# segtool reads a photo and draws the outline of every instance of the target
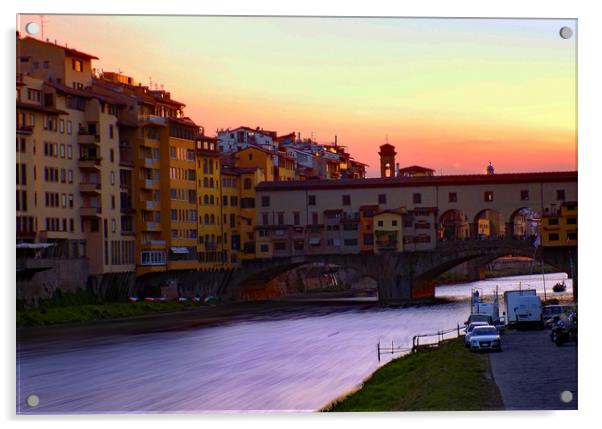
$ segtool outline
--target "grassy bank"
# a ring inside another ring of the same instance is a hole
[[[155,313],[173,312],[187,310],[202,307],[207,305],[191,301],[181,302],[176,301],[154,302],[144,302],[122,303],[112,302],[106,303],[70,305],[51,307],[44,307],[17,311],[17,327],[36,326],[40,326],[73,322],[88,322],[102,320],[123,318]]]
[[[439,349],[427,350],[411,354],[392,361],[379,369],[366,381],[361,389],[327,407],[323,411],[423,411],[466,410],[494,410],[503,408],[499,391],[491,375],[488,356],[484,354],[474,354],[465,348],[462,339],[455,339],[444,344]]]

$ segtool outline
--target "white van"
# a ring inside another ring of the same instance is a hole
[[[519,296],[515,301],[514,311],[516,318],[515,324],[517,329],[530,326],[539,328],[543,328],[544,325],[541,299],[535,295],[525,295],[523,296]]]
[[[504,292],[504,299],[506,310],[506,320],[509,327],[514,327],[518,320],[515,311],[515,309],[519,307],[519,303],[521,298],[527,296],[536,296],[536,289],[522,289],[520,290],[513,290]]]

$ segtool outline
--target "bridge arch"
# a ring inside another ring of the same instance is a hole
[[[470,237],[470,226],[467,215],[463,211],[456,209],[449,209],[442,213],[439,219],[439,225],[438,236],[439,240],[448,241],[465,240]]]
[[[527,206],[525,206],[517,209],[511,214],[508,220],[508,236],[511,236],[516,239],[528,239],[533,240],[540,235],[540,231],[541,213],[537,210]]]
[[[473,223],[473,232],[472,237],[480,239],[493,239],[504,238],[506,235],[506,225],[504,215],[499,211],[491,208],[487,208],[480,211],[475,215]]]

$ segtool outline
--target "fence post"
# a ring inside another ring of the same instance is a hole
[[[378,361],[380,364],[380,338],[377,344],[377,349]]]
[[[460,330],[459,323],[457,323],[457,335],[459,338],[460,334]]]

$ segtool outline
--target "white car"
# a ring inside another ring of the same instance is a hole
[[[470,349],[474,351],[479,350],[494,350],[501,351],[501,340],[498,331],[495,326],[488,325],[486,326],[478,326],[474,328],[470,336],[469,345]]]
[[[476,321],[468,324],[465,330],[466,334],[465,335],[465,344],[468,348],[470,344],[470,338],[474,329],[479,326],[490,326],[490,324],[486,322],[480,321]]]

